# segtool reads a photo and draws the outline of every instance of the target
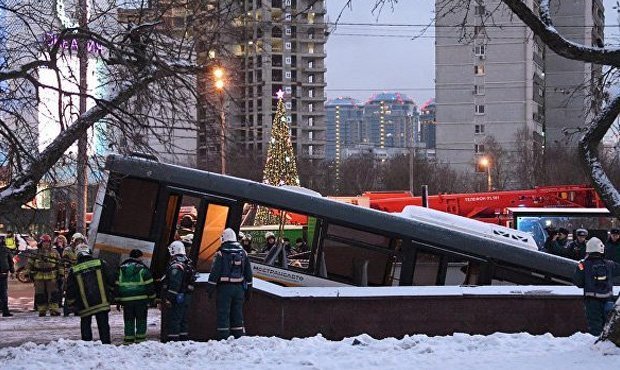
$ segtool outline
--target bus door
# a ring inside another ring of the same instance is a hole
[[[226,227],[238,228],[238,225],[230,224],[241,217],[234,217],[238,212],[235,200],[210,195],[183,189],[169,187],[161,202],[165,207],[162,213],[160,239],[157,244],[152,263],[154,274],[158,277],[163,275],[169,259],[167,247],[172,241],[179,240],[183,242],[186,248],[186,253],[194,262],[199,272],[209,272],[213,256],[221,245],[221,234]]]

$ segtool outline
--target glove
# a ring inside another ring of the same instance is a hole
[[[216,286],[217,285],[211,284],[207,284],[206,288],[209,300],[210,299],[211,299],[215,290]]]
[[[253,288],[249,287],[245,290],[244,296],[245,294],[245,301],[248,302],[250,301],[252,293],[252,289]]]

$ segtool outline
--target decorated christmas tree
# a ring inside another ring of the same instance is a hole
[[[291,140],[290,130],[286,118],[286,112],[283,100],[283,92],[279,90],[277,95],[278,99],[277,108],[272,126],[271,137],[267,153],[263,174],[263,183],[275,186],[290,185],[299,186],[299,180],[294,152]],[[264,207],[259,207],[255,224],[281,224],[283,220],[282,214],[277,214]]]

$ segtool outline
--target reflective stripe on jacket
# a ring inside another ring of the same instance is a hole
[[[43,249],[39,249],[35,255],[29,259],[27,271],[34,275],[34,280],[55,280],[59,277],[64,275],[63,265],[62,265],[60,256],[55,249],[51,249],[47,250]]]
[[[110,287],[114,282],[114,280],[106,266],[101,260],[89,258],[79,262],[70,269],[67,284],[67,298],[68,304],[73,305],[77,308],[80,317],[93,315],[99,312],[109,311],[112,298]]]

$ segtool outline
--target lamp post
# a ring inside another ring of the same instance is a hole
[[[224,102],[224,89],[225,85],[224,78],[225,73],[223,68],[218,67],[213,70],[213,76],[215,80],[214,85],[217,92],[219,96],[220,104],[220,112],[219,112],[221,135],[221,151],[220,155],[221,163],[221,173],[224,174],[226,173],[226,159],[225,155],[226,151],[226,140],[225,136],[226,132],[225,111]]]
[[[491,168],[491,163],[490,159],[486,157],[482,157],[479,162],[481,166],[486,168],[487,176],[487,189],[488,191],[492,191],[492,187]]]

